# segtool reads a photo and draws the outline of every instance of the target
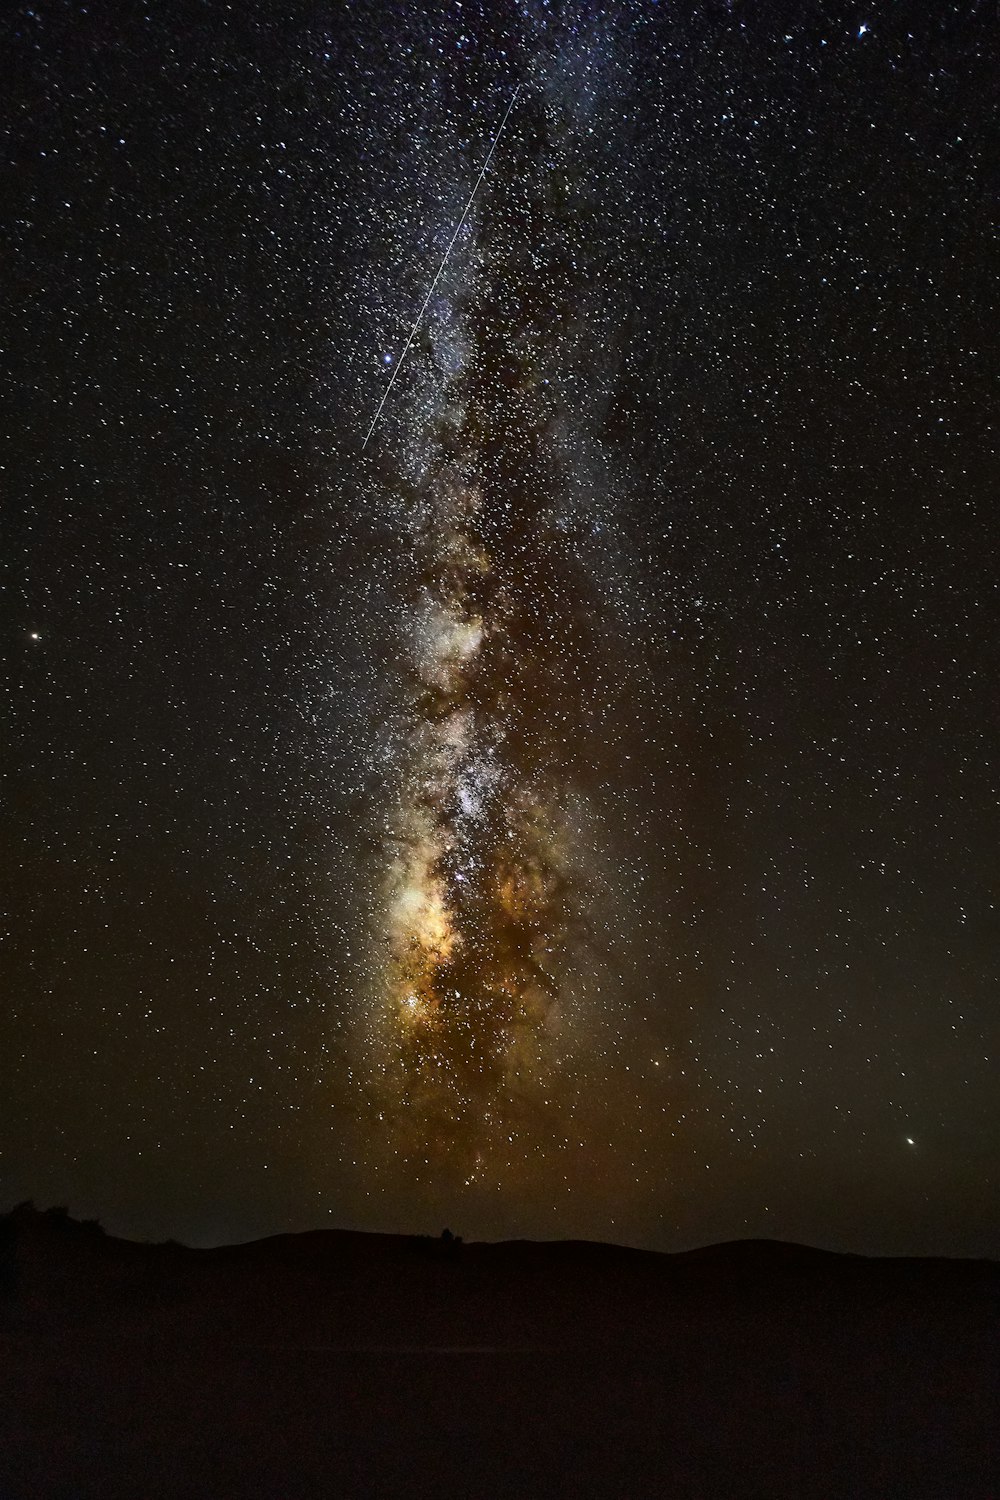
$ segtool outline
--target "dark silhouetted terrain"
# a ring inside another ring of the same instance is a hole
[[[415,1238],[318,1231],[207,1251],[121,1242],[56,1213],[19,1209],[2,1222],[0,1493],[4,1500],[183,1497],[474,1496],[855,1497],[950,1500],[1000,1496],[999,1401],[1000,1266],[986,1262],[871,1260],[769,1242],[738,1243],[672,1256],[583,1243],[458,1244]]]

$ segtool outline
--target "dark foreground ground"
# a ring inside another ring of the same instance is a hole
[[[877,1497],[881,1500],[1000,1500],[1000,1265],[953,1261],[874,1261],[757,1241],[669,1257],[589,1244],[449,1245],[441,1241],[323,1232],[209,1251],[121,1242],[48,1215],[21,1213],[6,1221],[0,1323],[0,1495],[5,1500],[297,1497],[734,1497]]]

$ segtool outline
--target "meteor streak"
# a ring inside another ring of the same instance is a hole
[[[413,325],[402,353],[395,366],[363,442],[363,448],[367,445],[402,365],[410,348],[417,329],[425,313],[452,249],[465,222],[476,194],[482,182],[502,133],[522,87],[518,83],[464,209]]]

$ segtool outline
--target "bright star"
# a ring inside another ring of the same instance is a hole
[[[862,23],[857,34],[859,39],[869,32],[869,27],[867,23]]]

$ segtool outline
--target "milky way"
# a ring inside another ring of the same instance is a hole
[[[602,320],[600,211],[592,179],[595,133],[606,125],[592,73],[602,65],[604,37],[574,30],[558,55],[537,53],[490,178],[471,209],[430,309],[406,396],[403,455],[395,495],[402,543],[411,562],[408,605],[402,623],[406,676],[394,801],[387,818],[384,954],[378,962],[377,1068],[390,1095],[391,1124],[416,1151],[455,1152],[481,1164],[496,1129],[506,1130],[518,1097],[544,1087],[569,1048],[585,999],[579,959],[587,950],[588,881],[594,853],[586,847],[585,786],[600,698],[607,695],[607,626],[593,572],[593,528],[609,498],[585,492],[594,442],[584,431],[595,394],[587,327]]]

